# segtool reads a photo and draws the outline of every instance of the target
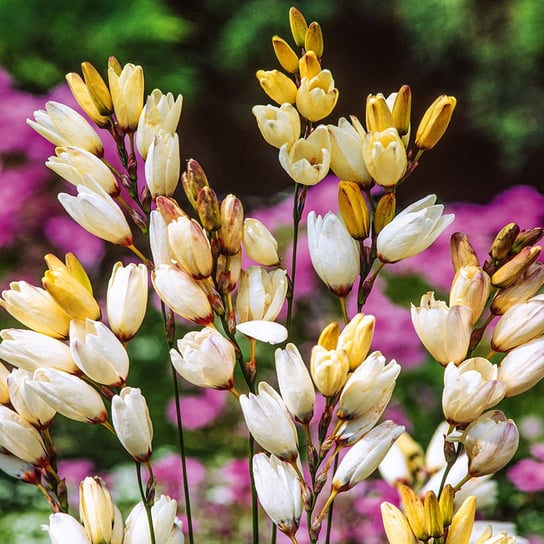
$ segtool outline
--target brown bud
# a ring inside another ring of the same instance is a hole
[[[497,261],[501,261],[507,257],[520,231],[520,229],[518,225],[514,223],[509,223],[498,232],[491,246],[489,253],[490,256]]]
[[[450,249],[452,262],[455,272],[465,266],[474,266],[479,267],[479,261],[475,251],[468,239],[468,238],[464,233],[456,232],[451,236],[450,243]]]
[[[210,232],[218,230],[221,226],[221,221],[219,201],[215,192],[211,187],[207,186],[201,188],[197,195],[196,208],[201,223],[204,229]]]
[[[387,192],[382,196],[378,202],[373,220],[375,232],[378,233],[388,224],[392,221],[395,216],[396,204],[396,197],[394,192]]]

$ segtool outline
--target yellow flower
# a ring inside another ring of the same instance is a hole
[[[297,108],[303,117],[313,122],[318,121],[328,116],[334,108],[338,100],[339,92],[334,85],[334,81],[332,74],[329,70],[323,70],[310,79],[303,77],[296,95],[296,104]]]

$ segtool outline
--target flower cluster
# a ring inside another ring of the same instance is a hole
[[[536,294],[544,282],[537,243],[544,232],[539,227],[525,232],[510,223],[497,236],[483,266],[464,234],[452,239],[452,258],[456,275],[451,288],[449,306],[427,293],[411,316],[422,343],[444,367],[443,413],[447,423],[441,464],[434,470],[405,462],[390,470],[392,456],[405,460],[410,440],[403,425],[381,419],[393,394],[402,365],[373,346],[376,317],[362,311],[381,269],[428,249],[453,220],[431,194],[397,212],[397,190],[445,133],[457,100],[442,94],[424,113],[411,144],[411,90],[406,84],[387,98],[380,93],[367,97],[364,126],[354,115],[333,125],[316,124],[332,113],[339,96],[330,70],[321,67],[325,42],[318,22],[307,24],[300,10],[290,9],[291,33],[300,55],[283,38],[273,37],[274,52],[283,70],[257,71],[258,82],[277,106],[255,106],[253,112],[264,139],[279,150],[279,163],[294,181],[292,259],[290,272],[284,267],[276,238],[261,220],[247,216],[237,195],[217,195],[199,162],[189,158],[183,171],[177,130],[183,101],[156,89],[145,99],[143,68],[109,59],[106,80],[90,62],[82,63],[82,74],[67,74],[68,87],[88,119],[67,105],[52,100],[27,123],[56,147],[46,165],[73,186],[74,193],[60,193],[58,199],[69,215],[93,236],[131,251],[141,263],[115,264],[108,283],[104,316],[85,269],[72,253],[64,261],[48,254],[41,287],[23,281],[11,282],[0,304],[26,328],[0,330],[1,344],[0,469],[38,487],[54,510],[48,528],[52,542],[176,544],[184,541],[175,500],[165,496],[155,499],[151,418],[142,390],[128,385],[130,365],[127,345],[138,333],[146,311],[149,283],[160,300],[172,369],[193,386],[231,393],[249,432],[249,470],[253,506],[253,542],[259,542],[257,499],[278,530],[296,544],[304,512],[309,543],[316,543],[325,524],[330,543],[333,504],[338,496],[370,477],[380,465],[385,479],[399,486],[404,512],[388,502],[381,509],[389,542],[435,541],[466,544],[473,527],[476,499],[470,495],[455,513],[460,490],[474,478],[491,475],[506,465],[518,447],[518,432],[514,423],[494,408],[503,398],[526,392],[543,377],[544,297]],[[58,472],[56,447],[49,429],[57,412],[74,420],[102,426],[112,432],[136,464],[141,501],[124,521],[102,480],[88,477],[80,485],[80,521],[67,514],[66,487]],[[338,213],[307,213],[308,250],[315,272],[340,302],[344,324],[334,321],[324,328],[308,353],[291,341],[298,233],[309,187],[321,182],[331,170],[340,180],[337,191]],[[495,316],[499,316],[491,341],[492,353],[507,353],[498,365],[474,353]],[[194,541],[185,458],[181,450],[188,539]],[[113,140],[121,167],[115,167],[95,126]],[[358,280],[356,310],[350,317],[346,299]],[[275,374],[267,373],[267,344],[280,345],[272,355]],[[181,335],[176,329],[180,318],[196,328]],[[479,543],[500,541],[486,530]],[[276,322],[287,300],[286,324]],[[433,488],[429,482],[441,471],[441,484]],[[175,414],[183,446],[180,410]],[[141,467],[147,468],[147,485],[143,485]],[[416,495],[430,485],[423,501]],[[445,485],[454,472],[459,478]]]

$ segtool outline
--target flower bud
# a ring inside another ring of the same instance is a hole
[[[345,297],[351,290],[359,271],[360,266],[359,259],[359,250],[355,241],[350,235],[343,223],[339,220],[337,216],[329,212],[324,217],[318,216],[312,210],[307,217],[308,243],[312,264],[319,277],[336,296]]]
[[[148,149],[147,158],[145,162],[145,176],[147,185],[154,200],[159,195],[173,196],[180,178],[180,161],[179,138],[177,133],[168,133],[162,130],[155,134]]]
[[[491,310],[494,315],[502,315],[513,306],[518,303],[525,302],[536,294],[544,284],[544,263],[535,262],[512,283],[507,288],[499,289],[496,294],[491,303]]]
[[[442,407],[446,420],[451,424],[458,425],[472,422],[485,410],[494,406],[504,398],[506,390],[505,384],[498,379],[498,368],[483,357],[475,357],[464,361],[458,366],[450,362],[446,367],[444,375],[444,388],[442,398]]]
[[[345,225],[348,231],[353,238],[357,240],[364,240],[369,236],[370,222],[370,215],[367,204],[358,184],[353,181],[340,181],[338,189],[338,203],[340,212]]]
[[[310,121],[315,122],[327,117],[332,111],[336,105],[339,96],[339,92],[335,85],[332,73],[328,70],[321,70],[318,74],[311,78],[303,77],[296,94],[296,106],[301,115]]]
[[[139,388],[125,387],[121,390],[120,395],[115,395],[112,399],[112,422],[118,438],[122,445],[135,460],[136,462],[145,463],[149,460],[152,452],[152,447],[153,429],[146,401]]]
[[[261,505],[268,515],[283,533],[293,536],[297,531],[303,508],[301,485],[294,468],[273,455],[269,457],[262,452],[253,457],[253,471],[255,479],[255,486]]]
[[[454,506],[455,492],[451,484],[446,484],[440,494],[439,504],[444,526],[448,527],[451,523],[454,511]]]
[[[405,516],[401,510],[389,502],[383,502],[381,505],[381,513],[385,531],[388,540],[390,544],[416,544],[417,541]]]
[[[379,234],[383,229],[387,225],[394,219],[396,208],[396,196],[394,192],[385,192],[380,198],[377,204],[373,219],[373,224],[375,232]]]
[[[516,239],[512,248],[512,253],[515,254],[525,247],[532,245],[539,241],[544,235],[544,228],[538,227],[534,227],[534,228],[521,231],[516,238]]]
[[[449,124],[456,105],[456,98],[452,96],[440,95],[426,111],[419,125],[416,133],[415,144],[420,150],[428,150],[433,148],[443,136]]]
[[[506,386],[506,390],[505,397],[511,397],[522,393],[530,389],[540,381],[544,376],[544,337],[541,336],[523,344],[509,351],[499,364],[498,371],[498,379],[503,381]]]
[[[489,255],[496,261],[503,261],[509,254],[520,230],[519,226],[515,223],[509,223],[499,231],[494,240],[489,251]]]
[[[491,342],[491,346],[493,350],[503,352],[508,351],[537,337],[544,333],[544,294],[535,296],[525,302],[517,304],[511,307],[496,323]]]
[[[220,212],[221,218],[221,227],[218,234],[221,241],[221,252],[225,255],[236,255],[240,250],[243,232],[243,217],[244,215],[242,203],[238,198],[231,194],[225,197],[221,204]]]
[[[144,94],[144,77],[142,67],[130,63],[125,65],[119,74],[118,69],[117,62],[110,59],[110,64],[108,70],[108,79],[115,115],[122,130],[129,132],[134,132],[137,128],[140,115],[143,108]]]
[[[294,82],[287,76],[283,73],[277,70],[266,71],[262,70],[258,70],[256,74],[258,80],[265,93],[274,101],[280,105],[285,103],[294,104],[297,98],[297,88]]]
[[[110,543],[112,540],[116,518],[115,506],[111,496],[103,480],[99,477],[87,477],[80,483],[79,490],[79,495],[80,501],[79,506],[80,518],[91,544]]]
[[[365,134],[363,142],[363,155],[367,169],[374,180],[380,185],[386,187],[393,187],[399,182],[406,172],[407,164],[407,156],[405,148],[396,129],[391,127],[379,132],[372,132]]]
[[[187,333],[183,338],[178,340],[177,345],[178,350],[169,350],[172,363],[177,372],[188,381],[196,386],[224,390],[230,390],[234,384],[233,374],[236,361],[236,356],[233,344],[212,327],[205,327],[200,331]]]
[[[221,218],[220,205],[216,193],[211,187],[206,186],[199,190],[196,203],[196,210],[199,216],[199,219],[204,229],[209,232],[213,232],[219,230],[221,227]]]
[[[495,473],[501,469],[510,461],[517,450],[519,442],[519,434],[515,423],[511,420],[506,418],[502,412],[496,410],[487,412],[471,423],[465,430],[463,442],[469,461],[468,467],[470,476],[477,477]]]
[[[273,36],[272,41],[274,52],[281,66],[285,71],[293,74],[298,72],[298,57],[293,50],[285,40],[278,36]]]
[[[73,96],[81,108],[93,122],[102,128],[106,128],[111,127],[112,124],[111,115],[107,114],[105,115],[101,114],[91,95],[90,90],[86,83],[80,75],[76,73],[68,73],[65,77],[67,83]]]
[[[317,344],[323,347],[327,350],[331,350],[336,349],[340,332],[340,326],[338,322],[332,322],[324,328],[321,333],[317,342]]]
[[[85,529],[75,518],[68,514],[61,512],[57,512],[49,516],[49,525],[45,526],[52,544],[90,544],[89,540],[86,534]]]
[[[508,287],[518,279],[536,260],[540,254],[542,248],[539,246],[535,246],[531,247],[525,247],[516,255],[499,268],[491,277],[492,286],[503,288]]]
[[[402,505],[405,511],[407,519],[412,530],[417,539],[427,541],[430,537],[426,520],[424,504],[422,502],[412,489],[405,485],[401,485],[399,489]]]
[[[324,47],[322,31],[320,25],[314,21],[309,25],[305,35],[304,47],[305,51],[312,51],[316,53],[317,58],[321,58],[323,54]]]
[[[189,159],[187,162],[187,168],[182,177],[182,184],[186,197],[193,208],[196,209],[196,203],[200,190],[205,187],[209,187],[209,182],[203,169],[199,163],[194,159]]]
[[[305,38],[308,26],[304,17],[302,13],[295,7],[291,7],[289,11],[289,18],[291,31],[293,38],[295,42],[298,47],[303,47],[305,44]]]
[[[2,297],[0,304],[10,315],[23,324],[37,332],[56,338],[65,338],[68,332],[70,317],[46,290],[32,285],[24,281],[9,283],[9,290],[2,291]]]
[[[344,328],[338,338],[337,343],[334,347],[345,351],[349,359],[350,365],[350,371],[354,371],[364,360],[368,355],[374,332],[375,320],[375,316],[357,313]]]
[[[491,281],[489,275],[480,268],[472,266],[462,266],[456,273],[450,289],[449,307],[457,305],[470,307],[472,311],[471,325],[474,325],[484,310],[491,288]]]
[[[308,370],[297,347],[293,343],[288,343],[285,349],[276,348],[275,355],[275,365],[279,388],[282,397],[289,411],[296,420],[302,423],[307,423],[312,419],[315,401],[315,390]]]
[[[349,359],[346,353],[342,350],[335,350],[337,349],[328,350],[320,345],[317,345],[312,348],[311,357],[311,373],[314,383],[319,391],[326,397],[331,397],[337,393],[344,385],[347,379],[349,368]]]
[[[395,97],[392,109],[393,125],[398,131],[401,138],[409,133],[410,129],[411,103],[411,88],[407,85],[403,85],[399,90]]]
[[[451,235],[450,246],[452,262],[455,272],[457,272],[462,266],[472,266],[479,267],[479,261],[475,251],[465,234],[458,232]]]
[[[395,127],[392,113],[382,93],[375,95],[368,95],[366,103],[366,127],[368,132],[381,132],[387,129]]]
[[[117,262],[114,266],[108,283],[106,305],[109,327],[121,341],[126,342],[134,337],[142,324],[146,313],[148,294],[148,272],[144,264],[137,265],[133,263],[123,266],[122,262]]]
[[[243,243],[245,251],[251,259],[262,265],[269,266],[274,266],[279,264],[280,260],[278,253],[278,242],[262,222],[253,218],[245,218],[243,225]]]
[[[262,448],[275,455],[281,459],[290,463],[296,461],[298,457],[298,439],[296,429],[282,397],[269,385],[261,381],[258,386],[258,394],[241,395],[239,400],[243,415],[247,426],[252,435]]]
[[[437,497],[433,491],[427,491],[424,500],[425,521],[428,534],[435,539],[437,539],[444,536],[444,524],[442,515]]]
[[[91,98],[100,114],[104,116],[110,116],[113,111],[113,105],[111,95],[107,85],[102,77],[95,67],[89,62],[83,62],[81,65],[82,73]]]
[[[314,51],[308,51],[300,58],[299,63],[299,67],[300,77],[303,78],[311,79],[316,76],[322,71],[321,64],[316,55]]]

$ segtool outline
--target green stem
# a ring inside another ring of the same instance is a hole
[[[155,532],[154,529],[152,516],[151,507],[146,495],[143,484],[141,470],[141,463],[136,462],[136,467],[138,483],[139,490],[146,513],[150,533],[151,537],[151,544],[156,544]]]
[[[253,468],[254,442],[254,438],[250,433],[249,438],[249,446],[248,450],[249,464],[249,468],[251,488],[252,516],[253,544],[259,544],[259,531],[258,508],[258,500],[255,483]]]
[[[333,513],[334,505],[334,501],[331,501],[327,516],[327,527],[325,544],[330,544],[330,540],[332,529]],[[338,466],[339,460],[338,455],[335,455],[334,459],[334,471],[335,473]]]

